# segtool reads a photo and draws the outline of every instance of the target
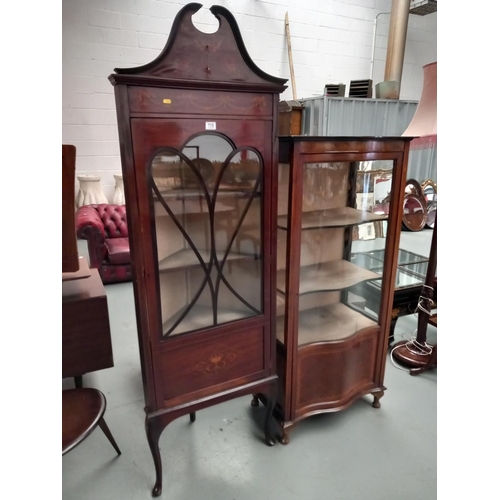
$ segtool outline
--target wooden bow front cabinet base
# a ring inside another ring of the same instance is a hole
[[[250,60],[234,17],[223,7],[215,6],[210,9],[219,21],[218,31],[209,34],[200,32],[192,23],[191,16],[200,9],[201,4],[188,4],[176,15],[167,44],[157,59],[139,68],[118,69],[110,76],[115,92],[133,274],[134,291],[146,411],[146,431],[156,470],[155,497],[162,491],[162,471],[159,438],[164,428],[176,418],[189,414],[193,423],[198,410],[246,394],[258,393],[268,402],[265,421],[265,442],[275,444],[269,429],[278,390],[275,360],[275,327],[276,199],[277,129],[278,96],[285,88],[285,80],[265,74]]]
[[[282,428],[282,443],[289,443],[289,428],[305,417],[322,412],[342,410],[367,393],[374,396],[373,406],[378,408],[385,389],[383,379],[391,319],[390,314],[394,287],[408,154],[409,138],[343,137],[319,137],[292,136],[279,138],[276,304],[277,308],[277,364],[280,390],[275,412]],[[381,289],[377,304],[367,300],[374,284]],[[384,261],[370,258],[370,251],[384,250]],[[253,400],[254,405],[266,398],[257,396]]]

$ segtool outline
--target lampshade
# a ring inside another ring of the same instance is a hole
[[[423,66],[424,75],[423,76],[423,88],[422,95],[413,118],[405,131],[402,135],[416,137],[411,142],[411,149],[429,147],[436,144],[437,140],[437,61]]]

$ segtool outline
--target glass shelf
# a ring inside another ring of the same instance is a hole
[[[428,263],[428,258],[405,250],[399,250],[398,255],[398,260],[395,284],[395,290],[407,287],[414,287],[424,284],[426,276]],[[385,252],[384,249],[371,251],[351,253],[351,261],[359,266],[379,274],[382,276],[383,270],[383,261]],[[381,287],[381,280],[373,281],[373,285],[379,288]]]
[[[427,257],[420,255],[414,253],[406,250],[398,250],[398,265],[403,265],[422,262],[426,262],[428,259]],[[384,261],[385,249],[380,249],[378,250],[358,252],[352,255],[357,255],[362,254],[367,255],[372,258],[378,260],[382,262]]]

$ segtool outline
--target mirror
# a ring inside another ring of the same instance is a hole
[[[422,182],[421,186],[424,198],[427,204],[427,216],[426,227],[430,228],[434,228],[437,206],[437,187],[435,182],[430,179],[427,179]]]
[[[406,181],[405,192],[407,194],[411,194],[422,197],[423,199],[424,195],[420,183],[414,179],[409,179]]]
[[[433,201],[427,204],[427,214],[426,227],[433,229],[435,224],[436,215],[437,207],[437,202]]]
[[[436,202],[437,200],[437,187],[435,183],[431,179],[427,179],[422,182],[421,186],[423,193],[424,197],[426,200],[428,204],[432,202]]]
[[[424,228],[427,220],[427,207],[423,198],[417,195],[411,193],[405,195],[403,203],[403,227],[410,231],[419,231]]]

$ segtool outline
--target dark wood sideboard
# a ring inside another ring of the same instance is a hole
[[[79,257],[79,270],[75,273],[63,273],[62,292],[62,378],[74,377],[77,386],[82,386],[82,376],[87,373],[113,367],[113,355],[106,293],[97,269],[89,269],[87,261],[84,257]]]

